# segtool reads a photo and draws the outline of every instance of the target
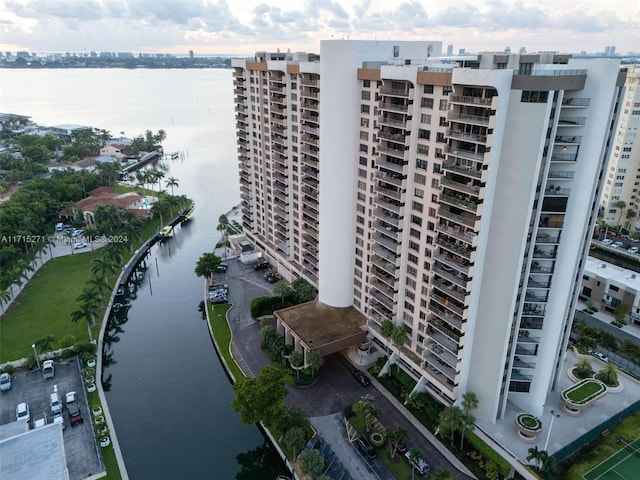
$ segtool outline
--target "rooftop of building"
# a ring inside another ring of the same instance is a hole
[[[59,424],[53,423],[37,429],[24,431],[24,422],[11,422],[15,424],[20,423],[17,427],[11,424],[2,426],[0,446],[2,453],[2,460],[0,464],[0,477],[4,480],[19,480],[27,478],[31,480],[68,480],[69,476],[66,461],[62,430]]]
[[[352,306],[343,308],[332,307],[316,301],[306,303],[273,312],[305,345],[309,350],[322,348],[348,338],[365,334],[366,330],[366,317]]]
[[[640,291],[640,275],[635,271],[617,266],[602,260],[589,256],[585,264],[584,273],[586,275],[591,274],[607,280],[612,281],[619,285],[623,285],[630,290]]]

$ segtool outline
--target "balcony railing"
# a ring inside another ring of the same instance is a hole
[[[409,88],[394,88],[387,86],[383,85],[380,89],[380,94],[384,95],[397,96],[407,97],[409,94]]]
[[[392,119],[394,118],[380,115],[378,119],[379,124],[391,126],[397,128],[406,129],[406,120]]]
[[[562,101],[562,107],[588,107],[590,104],[590,98],[564,98]]]
[[[440,180],[441,185],[460,191],[477,196],[481,187],[473,185],[473,180],[464,183],[445,176],[442,176]]]
[[[577,154],[557,154],[553,153],[551,157],[551,161],[554,162],[573,162],[577,161]]]
[[[447,134],[450,138],[454,138],[466,141],[486,143],[486,139],[487,139],[486,135],[477,134],[464,132],[465,131],[454,129],[449,129]]]
[[[440,196],[440,200],[445,203],[465,209],[471,211],[475,213],[477,210],[477,203],[467,198],[459,198],[462,196],[448,193],[442,193]]]
[[[582,136],[573,136],[567,135],[565,136],[556,136],[555,139],[555,143],[558,144],[580,144],[582,141]]]
[[[379,106],[380,110],[383,110],[399,112],[404,113],[408,112],[408,105],[389,102],[380,102]]]
[[[558,126],[584,126],[586,123],[586,117],[560,117],[558,122]]]
[[[449,103],[462,103],[472,105],[491,106],[492,102],[492,98],[484,98],[472,96],[449,95]]]
[[[454,120],[463,122],[468,123],[473,123],[483,125],[485,126],[489,124],[489,116],[485,116],[473,115],[461,113],[454,111],[449,111],[448,116],[448,120]]]

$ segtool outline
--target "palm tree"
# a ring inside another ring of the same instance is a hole
[[[408,438],[408,431],[401,427],[396,428],[398,429],[388,432],[387,436],[389,441],[390,450],[390,454],[391,458],[393,458],[399,446],[405,442]]]
[[[477,396],[474,392],[470,391],[463,394],[463,398],[461,403],[465,413],[469,413],[471,410],[475,410],[478,407],[479,401]]]
[[[631,220],[632,219],[637,217],[639,213],[632,209],[628,209],[625,216],[627,221],[626,220],[625,226],[627,229],[630,228]]]
[[[71,313],[71,321],[76,322],[79,320],[84,319],[87,321],[88,325],[89,340],[92,342],[92,338],[91,327],[95,322],[99,315],[97,307],[91,304],[87,303],[83,303],[79,305],[79,309]]]
[[[299,379],[299,371],[303,368],[304,357],[302,353],[296,350],[294,350],[289,356],[289,361],[292,367],[296,372],[297,379]]]
[[[547,478],[553,471],[555,467],[556,462],[554,457],[550,455],[546,451],[542,451],[541,454],[540,465],[539,470],[540,474]]]
[[[574,368],[574,373],[580,378],[585,378],[590,377],[593,373],[592,365],[587,358],[583,358],[578,362]]]
[[[537,448],[539,447],[535,446],[528,449],[528,453],[526,459],[528,461],[533,461],[536,469],[539,470],[541,459],[542,461],[542,455],[544,451]]]
[[[412,480],[414,479],[415,466],[420,460],[424,460],[424,456],[421,450],[415,448],[411,448],[408,453],[408,457],[411,463],[412,469]]]
[[[165,176],[165,174],[163,171],[159,170],[155,170],[154,173],[154,178],[155,180],[158,184],[158,191],[159,193],[162,192],[161,181]]]
[[[165,182],[166,186],[169,188],[171,188],[171,194],[173,197],[174,193],[174,186],[176,189],[179,185],[179,183],[177,179],[173,177],[169,177]]]
[[[307,364],[311,371],[312,375],[316,375],[319,371],[324,362],[324,358],[319,352],[318,350],[313,350],[307,354]]]
[[[171,205],[166,195],[159,195],[157,199],[153,204],[151,208],[152,215],[155,217],[158,216],[160,217],[160,226],[162,229],[163,223],[163,215],[170,212]]]
[[[92,260],[92,265],[91,270],[93,274],[103,277],[106,283],[108,283],[108,277],[109,273],[115,274],[117,270],[116,265],[114,262],[107,258],[96,258]]]
[[[278,422],[278,429],[283,432],[295,427],[304,427],[307,422],[307,416],[305,412],[299,407],[294,405],[290,407],[284,407],[282,412],[282,416]]]
[[[54,346],[56,341],[56,337],[52,335],[47,335],[47,336],[35,341],[35,343],[38,353],[42,354],[51,351]]]
[[[624,210],[627,206],[626,202],[622,200],[618,200],[615,204],[616,209],[619,209],[619,217],[617,223],[617,225],[620,225],[621,218],[624,211]]]
[[[393,335],[394,329],[394,324],[390,319],[386,318],[381,321],[380,327],[380,334],[387,339],[387,354],[389,353],[391,336]]]
[[[292,427],[287,430],[283,437],[282,441],[286,448],[289,449],[292,454],[292,458],[296,458],[298,454],[304,445],[306,440],[304,430],[300,427]]]
[[[289,285],[286,281],[282,280],[277,282],[274,286],[273,293],[274,296],[280,297],[281,301],[281,305],[284,306],[284,302],[287,297],[291,295],[292,291]]]
[[[475,424],[475,417],[471,413],[467,413],[463,412],[460,418],[461,441],[460,445],[460,449],[462,452],[466,429],[473,431]]]
[[[608,363],[597,373],[597,378],[609,386],[614,386],[618,384],[617,368],[614,364]]]
[[[94,286],[90,286],[84,288],[82,293],[75,299],[79,303],[88,303],[93,305],[99,307],[102,302],[102,296],[99,290]]]
[[[94,225],[88,225],[84,227],[84,234],[88,239],[92,251],[94,250],[94,246],[93,241],[97,235],[98,234],[98,230],[96,226]]]
[[[449,430],[451,436],[450,441],[453,446],[455,432],[461,429],[462,423],[462,417],[464,414],[460,408],[456,406],[451,406],[442,411],[439,416],[439,421],[440,427]]]

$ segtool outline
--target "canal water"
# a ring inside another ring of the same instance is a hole
[[[185,194],[196,202],[196,212],[192,221],[177,228],[169,242],[154,246],[146,260],[147,269],[132,288],[129,308],[122,311],[108,332],[109,340],[104,377],[108,387],[107,398],[128,472],[132,479],[270,479],[283,472],[277,455],[256,427],[242,425],[238,415],[230,409],[233,392],[211,342],[206,324],[198,308],[203,296],[203,281],[194,274],[195,263],[203,252],[212,251],[219,236],[216,230],[219,216],[230,211],[239,202],[233,104],[232,76],[230,70],[153,70],[81,69],[77,70],[0,70],[0,112],[31,116],[34,121],[44,125],[81,124],[109,130],[113,136],[125,135],[131,138],[148,130],[164,129],[167,133],[165,152],[180,152],[179,159],[162,161],[167,177],[178,179],[177,194]]]

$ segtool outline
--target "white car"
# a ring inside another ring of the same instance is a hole
[[[64,420],[64,417],[61,412],[53,417],[53,423],[57,423],[61,425],[62,430],[64,431],[66,427]]]
[[[603,245],[610,245],[614,242],[612,241],[614,240],[606,238],[601,241],[602,246]]]
[[[55,374],[55,369],[53,360],[45,360],[43,363],[42,368],[43,378],[53,378]]]
[[[76,393],[75,391],[69,391],[71,392],[67,392],[65,398],[65,403],[67,407],[71,404],[75,403],[77,398]]]
[[[405,457],[409,462],[413,469],[417,470],[421,475],[423,475],[430,471],[430,466],[422,458],[418,458],[417,461],[412,461],[410,454],[410,450],[405,453]]]
[[[634,254],[638,252],[639,250],[639,248],[634,246],[632,247],[630,247],[627,251],[630,253]]]
[[[86,246],[88,245],[84,242],[77,242],[73,244],[73,249],[80,249],[88,247]]]
[[[596,356],[603,361],[608,362],[608,357],[604,354],[600,352],[595,352],[595,356]]]
[[[19,421],[24,421],[29,422],[30,420],[30,411],[29,407],[27,403],[21,402],[23,403],[18,404],[16,408],[16,420]]]
[[[11,390],[12,384],[11,377],[9,373],[3,372],[5,373],[0,374],[0,391],[7,391]]]
[[[619,248],[623,246],[625,244],[619,240],[611,245],[611,248]]]
[[[72,233],[72,237],[77,237],[82,235],[83,234],[83,230],[79,229],[74,229]]]

